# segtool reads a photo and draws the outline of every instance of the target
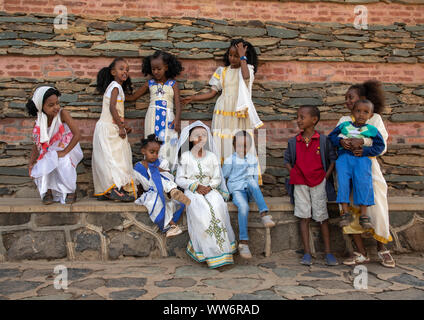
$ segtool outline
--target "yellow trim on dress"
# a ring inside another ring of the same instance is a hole
[[[218,115],[226,116],[230,116],[240,118],[246,118],[247,116],[247,114],[246,113],[238,112],[230,112],[222,110],[214,110],[214,113]]]
[[[117,185],[113,184],[110,188],[108,188],[105,192],[97,194],[94,194],[94,196],[101,196],[106,194]]]
[[[389,242],[393,241],[393,239],[391,235],[390,235],[388,239],[385,238],[376,234],[374,229],[363,229],[359,222],[359,219],[361,215],[360,213],[360,209],[356,207],[350,206],[349,207],[350,210],[353,214],[354,219],[353,221],[350,225],[343,227],[343,233],[346,234],[359,234],[368,233],[372,235],[374,239],[384,244],[386,244]]]

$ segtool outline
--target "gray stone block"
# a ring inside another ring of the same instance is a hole
[[[36,225],[40,227],[47,226],[58,226],[73,225],[78,223],[80,215],[79,213],[72,213],[56,212],[54,213],[34,213],[35,217],[35,221]]]
[[[31,232],[18,232],[13,235],[15,239],[14,241],[9,238],[9,245],[4,244],[8,248],[7,253],[8,260],[41,259],[57,259],[66,258],[67,254],[64,231],[57,231],[35,232],[29,231]]]
[[[101,214],[95,213],[88,213],[87,216],[87,222],[94,225],[99,226],[101,226],[105,232],[111,230],[116,227],[120,226],[124,220],[120,213],[105,213]]]

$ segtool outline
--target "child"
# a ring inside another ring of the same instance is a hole
[[[371,170],[371,161],[367,156],[375,156],[379,154],[383,151],[385,146],[384,141],[376,127],[365,123],[371,118],[373,111],[373,104],[368,100],[358,100],[354,105],[352,111],[355,121],[348,121],[344,122],[338,126],[330,133],[329,138],[334,146],[338,147],[338,157],[336,164],[338,187],[337,202],[342,204],[342,218],[340,224],[343,227],[349,225],[353,220],[353,216],[348,208],[350,193],[350,185],[352,182],[353,190],[354,203],[360,207],[361,213],[359,220],[361,226],[365,229],[369,229],[373,227],[366,212],[367,206],[374,205],[374,199]],[[350,150],[346,148],[345,139],[338,136],[340,133],[347,138],[370,138],[374,141],[372,147],[354,148]]]
[[[239,247],[240,256],[246,259],[252,258],[248,243],[248,232],[247,228],[249,209],[249,198],[253,198],[257,204],[262,222],[267,227],[272,227],[276,225],[272,220],[270,215],[267,215],[268,209],[258,184],[257,165],[257,158],[249,152],[252,146],[252,137],[245,130],[237,132],[233,139],[233,145],[236,151],[229,157],[225,160],[222,170],[225,178],[228,178],[227,185],[232,196],[233,202],[238,207],[239,236],[240,240]]]
[[[127,134],[131,132],[131,128],[126,125],[124,121],[124,106],[125,96],[124,92],[132,93],[131,80],[128,75],[129,67],[126,61],[122,58],[116,58],[109,66],[100,70],[97,76],[97,88],[99,92],[103,94],[103,103],[101,116],[96,125],[93,137],[93,147],[92,162],[93,178],[95,193],[99,200],[106,200],[108,199],[117,201],[132,202],[135,200],[136,193],[133,180],[132,153],[130,145],[128,141]]]
[[[210,268],[216,268],[228,264],[233,264],[233,254],[236,250],[234,233],[231,224],[227,206],[221,193],[229,197],[218,159],[215,155],[216,149],[209,128],[200,121],[197,121],[182,130],[180,139],[178,144],[177,151],[181,148],[183,152],[177,167],[176,183],[185,190],[185,195],[191,200],[191,204],[187,207],[187,218],[190,240],[187,247],[187,252],[195,261],[202,262],[206,261]],[[178,164],[174,163],[174,169]]]
[[[182,100],[184,104],[190,103],[194,101],[199,101],[208,100],[216,96],[219,91],[223,92],[217,99],[213,113],[212,124],[212,131],[219,153],[221,163],[232,154],[232,139],[235,133],[240,130],[253,129],[258,128],[263,125],[257,114],[251,99],[252,89],[255,74],[257,70],[258,61],[255,49],[250,43],[241,39],[231,40],[230,46],[225,54],[223,60],[226,67],[218,67],[208,83],[212,89],[208,92],[187,97]],[[259,175],[260,185],[261,183],[261,176]]]
[[[371,232],[376,240],[378,255],[381,260],[381,264],[386,267],[394,268],[396,264],[394,259],[384,245],[391,241],[388,205],[387,196],[387,184],[381,171],[380,166],[376,158],[372,156],[371,160],[372,166],[372,175],[375,205],[367,207],[367,215],[370,219],[374,229],[365,230]],[[366,122],[376,127],[383,138],[385,143],[385,147],[381,155],[385,153],[387,149],[387,144],[388,134],[380,115],[383,111],[385,106],[385,97],[383,87],[380,81],[373,80],[368,80],[363,83],[352,85],[347,91],[345,95],[346,103],[346,107],[351,111],[355,102],[361,99],[369,99],[374,105],[374,111],[373,116]],[[360,211],[357,207],[351,206],[355,219],[349,226],[343,227],[343,232],[352,236],[357,248],[357,252],[353,252],[353,256],[342,262],[347,265],[355,265],[355,264],[369,261],[362,239],[361,234],[365,232],[359,223]],[[351,138],[347,140],[349,145],[355,147],[364,145],[367,146],[372,146],[372,140],[368,138],[361,139]],[[353,121],[352,115],[348,116],[344,116],[339,120],[338,125],[346,121]]]
[[[76,182],[77,178],[76,167],[83,157],[82,151],[78,142],[80,138],[80,132],[78,126],[69,113],[65,110],[60,108],[59,102],[60,92],[55,88],[47,86],[43,86],[36,89],[32,98],[27,102],[26,107],[30,116],[37,116],[33,132],[34,145],[31,152],[29,167],[29,176],[33,178],[37,186],[43,203],[47,205],[57,201],[63,203],[70,204],[76,201]]]
[[[168,53],[163,51],[156,51],[153,55],[146,57],[143,61],[142,70],[143,74],[152,76],[154,78],[147,82],[128,99],[128,101],[134,101],[147,92],[148,88],[150,92],[150,102],[145,119],[145,137],[151,134],[155,134],[164,144],[161,148],[159,156],[170,163],[174,163],[175,148],[178,141],[178,134],[180,131],[181,111],[180,102],[180,95],[178,85],[174,78],[180,74],[183,69],[181,64],[174,55]]]
[[[307,265],[311,265],[312,261],[309,242],[309,225],[311,216],[315,221],[320,222],[322,235],[324,242],[326,257],[326,264],[330,266],[339,265],[336,259],[330,252],[330,239],[328,222],[327,199],[332,202],[336,197],[332,173],[334,168],[336,157],[333,147],[326,136],[317,132],[315,128],[320,119],[320,113],[318,108],[314,106],[301,106],[297,113],[297,123],[299,128],[302,132],[289,140],[287,149],[284,155],[284,163],[289,171],[290,175],[287,186],[288,192],[291,197],[291,202],[295,204],[294,212],[295,216],[300,218],[301,235],[304,248],[304,255],[300,263]]]
[[[167,161],[157,159],[162,142],[153,134],[142,140],[141,152],[145,158],[134,166],[136,180],[140,183],[146,192],[139,197],[134,203],[145,206],[148,210],[150,217],[155,224],[157,224],[162,232],[166,232],[166,237],[176,236],[182,233],[181,229],[176,225],[186,205],[190,205],[190,200],[179,190],[174,182],[174,177],[169,172],[169,166]],[[180,202],[185,203],[178,206],[180,207],[177,211],[177,207]],[[168,192],[170,197],[172,200],[167,196]]]

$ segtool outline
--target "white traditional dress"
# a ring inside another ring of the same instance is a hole
[[[226,158],[234,153],[232,140],[236,132],[240,130],[250,130],[260,128],[263,124],[257,114],[251,99],[254,76],[254,66],[247,64],[250,76],[248,80],[244,80],[241,72],[241,68],[231,68],[230,66],[222,67],[218,67],[208,83],[212,89],[218,92],[223,91],[217,99],[213,113],[212,124],[212,131],[215,143],[218,149],[221,165]],[[259,184],[262,184],[262,180],[259,167],[258,166],[259,180]],[[252,136],[253,146],[255,144]]]
[[[39,152],[39,157],[31,172],[31,177],[33,177],[42,199],[49,189],[52,189],[53,200],[64,204],[66,199],[67,194],[74,193],[76,189],[76,184],[77,178],[76,167],[83,157],[83,153],[79,143],[67,154],[63,157],[59,158],[57,152],[65,149],[72,139],[73,135],[67,124],[62,123],[61,118],[61,111],[59,111],[55,121],[53,121],[51,127],[47,128],[49,135],[49,140],[45,143],[40,142],[41,133],[39,120],[36,121],[33,131],[33,138]]]
[[[168,228],[171,220],[176,224],[185,208],[185,205],[175,200],[169,198],[166,194],[177,187],[173,175],[169,173],[169,166],[167,161],[158,159],[156,162],[148,164],[148,168],[145,168],[143,164],[139,161],[134,167],[135,181],[142,185],[142,186],[145,191],[135,202],[136,204],[145,206],[152,221],[158,226],[161,231],[165,232]],[[159,168],[160,168],[166,171],[159,172]]]
[[[150,102],[145,119],[145,138],[151,134],[155,134],[159,139],[159,140],[164,142],[161,147],[159,155],[160,158],[165,159],[172,163],[174,162],[175,149],[178,141],[178,134],[171,125],[175,118],[174,111],[174,92],[173,87],[176,82],[175,80],[167,80],[163,85],[156,82],[153,78],[148,82],[150,94]]]
[[[112,81],[104,93],[103,99],[102,112],[99,120],[97,121],[93,137],[92,167],[95,196],[103,195],[109,192],[112,188],[117,187],[119,190],[122,186],[128,192],[132,192],[136,198],[136,193],[133,180],[132,152],[127,135],[123,140],[119,135],[119,126],[115,123],[110,110],[110,103],[111,93],[114,88],[118,88],[118,94],[116,106],[118,114],[122,122],[124,119],[124,104],[125,96],[121,85],[117,81]]]
[[[371,166],[375,205],[367,207],[367,215],[370,219],[374,229],[370,230],[376,240],[385,244],[393,240],[390,234],[389,213],[388,207],[387,192],[388,187],[383,175],[376,157],[370,157],[372,165]],[[385,150],[379,155],[383,155],[387,150],[387,145],[388,133],[384,125],[384,123],[380,115],[375,113],[366,123],[375,126],[383,137],[385,144]],[[354,213],[354,221],[349,225],[343,228],[343,232],[346,234],[361,234],[365,232],[359,223],[360,209],[352,206]],[[349,116],[343,116],[338,122],[337,126],[343,122],[348,121],[354,121],[353,117]],[[364,139],[364,146],[372,146],[372,139]]]
[[[207,151],[205,146],[203,156],[199,158],[190,151],[183,152],[177,166],[176,183],[185,190],[185,195],[191,200],[191,204],[186,208],[187,215],[188,229],[190,240],[187,246],[187,253],[195,260],[199,262],[206,262],[210,268],[214,268],[233,263],[233,255],[236,251],[235,236],[230,221],[227,205],[224,200],[222,194],[228,196],[228,192],[223,177],[221,168],[218,159],[213,152]],[[182,130],[178,150],[188,138],[188,131],[197,126],[201,126],[208,130],[208,145],[212,146],[211,150],[215,150],[209,128],[199,121]],[[213,188],[208,194],[202,195],[196,192],[197,188],[199,184]]]

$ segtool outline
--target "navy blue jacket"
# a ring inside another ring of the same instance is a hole
[[[325,172],[327,172],[329,166],[336,161],[337,155],[334,147],[326,135],[320,133],[320,152],[322,164]],[[284,165],[288,163],[293,167],[296,162],[296,136],[288,139],[288,147],[284,154]],[[328,201],[335,201],[337,197],[336,191],[335,191],[333,174],[332,173],[326,182],[326,189],[327,197]],[[285,182],[287,191],[290,197],[291,204],[294,204],[294,185],[289,184],[289,177]]]

